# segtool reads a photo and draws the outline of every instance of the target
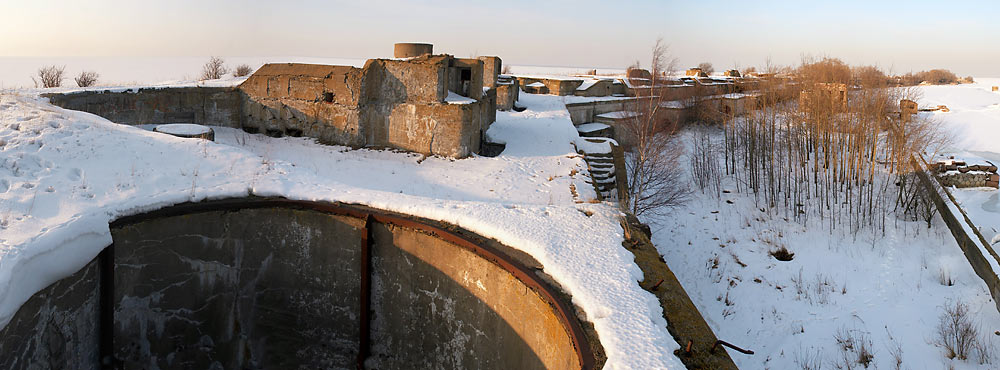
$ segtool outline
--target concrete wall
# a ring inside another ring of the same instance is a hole
[[[0,369],[40,369],[93,370],[100,369],[99,350],[99,268],[96,258],[71,276],[62,279],[34,295],[22,306],[11,320],[0,332]]]
[[[173,207],[113,224],[114,248],[109,257],[114,270],[102,271],[98,260],[33,296],[0,333],[0,366],[6,369],[99,369],[99,337],[102,331],[114,334],[111,348],[117,368],[272,369],[301,368],[355,368],[361,344],[362,249],[366,235],[371,235],[371,262],[370,350],[364,368],[578,369],[582,364],[570,330],[549,299],[503,267],[473,251],[417,229],[375,221],[368,230],[365,219],[354,215],[367,211],[352,209],[342,215],[295,206],[253,206],[239,209],[239,201],[219,201],[230,206],[195,208]],[[113,307],[113,325],[100,326],[102,287]],[[508,248],[508,258],[534,266],[530,258]],[[588,345],[602,358],[595,333]],[[109,284],[97,278],[102,272],[114,277]]]
[[[182,122],[233,127],[239,127],[242,100],[233,88],[198,87],[161,89],[155,88],[139,89],[135,92],[90,91],[65,94],[45,94],[52,104],[69,109],[94,113],[114,122],[136,125],[141,124],[172,123]]]
[[[142,89],[135,93],[90,92],[48,95],[52,103],[65,108],[90,112],[123,124],[151,124],[185,122],[242,128],[249,132],[280,136],[304,136],[316,138],[322,143],[355,147],[386,147],[453,157],[466,157],[478,151],[482,134],[495,119],[496,93],[484,92],[484,74],[488,67],[480,59],[457,59],[447,55],[427,56],[405,60],[377,59],[368,61],[363,68],[340,66],[301,64],[267,64],[259,69],[237,88],[190,88]],[[446,100],[449,90],[476,100],[469,104],[449,104]],[[494,69],[499,67],[499,58],[484,58]],[[495,84],[496,75],[488,75],[488,80]]]

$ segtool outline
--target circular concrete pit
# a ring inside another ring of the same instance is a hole
[[[69,344],[42,354],[57,369],[59,360],[83,362],[105,358],[125,369],[161,368],[234,369],[345,368],[382,368],[574,369],[595,367],[591,343],[598,342],[592,334],[586,334],[564,296],[526,265],[478,239],[421,221],[361,208],[280,200],[255,198],[182,205],[118,220],[111,227],[114,245],[76,274],[33,296],[0,335],[0,351],[20,354],[10,368],[27,368],[39,349],[13,338],[34,335],[39,343],[57,338]],[[43,331],[55,318],[33,313],[67,311],[57,316],[78,321],[98,319],[96,324]],[[53,302],[54,294],[72,298],[74,302]],[[79,294],[63,294],[67,288]]]

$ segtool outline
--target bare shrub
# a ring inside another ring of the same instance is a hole
[[[805,352],[800,349],[800,350],[796,352],[794,362],[803,370],[822,370],[823,361],[822,352],[819,348],[814,352]]]
[[[807,83],[849,83],[852,77],[851,68],[845,63],[839,59],[826,57],[818,61],[813,61],[808,58],[804,58],[802,65],[796,71],[800,78]]]
[[[712,75],[715,72],[714,67],[711,63],[707,62],[703,62],[698,65],[698,66],[702,71],[703,72],[708,75]]]
[[[60,67],[52,66],[49,66],[38,69],[38,75],[39,81],[32,78],[35,83],[37,88],[40,81],[41,87],[45,88],[60,87],[62,82],[64,79],[64,74],[65,66]]]
[[[967,360],[972,353],[974,348],[979,345],[979,334],[978,329],[973,323],[969,313],[969,306],[961,301],[956,301],[951,303],[946,303],[944,307],[944,312],[940,315],[936,333],[935,344],[944,348],[946,352],[945,356],[950,359]]]
[[[833,366],[839,369],[856,369],[858,364],[865,368],[870,366],[874,358],[874,354],[872,350],[872,342],[868,333],[857,330],[849,330],[842,328],[837,331],[834,337],[841,351],[841,359]]]
[[[618,138],[624,149],[625,163],[627,178],[625,199],[620,199],[620,206],[638,216],[661,214],[669,208],[682,204],[689,194],[686,187],[682,185],[683,177],[679,168],[680,158],[683,152],[683,144],[676,138],[677,123],[664,118],[660,110],[664,95],[656,93],[659,83],[659,76],[675,67],[676,61],[667,57],[667,46],[659,38],[652,49],[650,79],[645,81],[638,77],[629,77],[636,79],[635,84],[649,84],[650,89],[637,89],[637,98],[635,102],[624,107],[628,113],[620,122],[615,131],[621,134]]]
[[[903,350],[901,344],[898,343],[892,335],[887,326],[886,330],[888,337],[890,343],[886,346],[893,360],[893,368],[896,370],[902,370],[903,356]]]
[[[236,77],[241,77],[246,76],[252,73],[254,71],[253,70],[249,65],[245,64],[241,64],[234,69],[233,75]]]
[[[218,79],[227,73],[227,69],[224,64],[224,59],[217,57],[213,56],[203,67],[200,79],[203,80]]]
[[[79,87],[86,87],[93,86],[97,81],[99,77],[98,73],[91,71],[83,71],[74,79]]]
[[[712,194],[717,197],[721,196],[721,187],[722,173],[721,164],[719,163],[720,151],[712,141],[711,128],[705,127],[701,127],[695,131],[691,154],[689,156],[691,163],[692,173],[692,178],[696,185],[703,193],[707,190],[711,190]]]

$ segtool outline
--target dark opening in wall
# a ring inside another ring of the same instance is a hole
[[[469,87],[471,83],[472,76],[472,72],[470,68],[461,68],[460,71],[461,90],[459,94],[466,97],[471,97],[469,93]]]
[[[332,103],[334,100],[334,93],[332,92],[324,92],[323,95],[323,101],[327,103]]]

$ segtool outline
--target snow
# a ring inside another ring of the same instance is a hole
[[[597,123],[591,122],[593,123],[587,123],[581,124],[577,126],[577,131],[583,133],[588,133],[603,130],[610,127],[609,125],[601,123]]]
[[[918,88],[923,97],[917,101],[920,107],[927,106],[948,105],[950,112],[922,112],[921,114],[940,123],[944,131],[950,134],[951,142],[942,154],[965,160],[968,163],[1000,163],[1000,117],[1000,93],[991,91],[991,87],[1000,85],[1000,78],[976,78],[976,83],[971,84],[932,86],[922,86]],[[949,190],[984,237],[988,240],[998,240],[1000,236],[1000,196],[997,189],[987,188],[950,189]]]
[[[527,87],[540,88],[546,86],[541,82],[535,82],[530,84],[524,85]]]
[[[643,274],[633,262],[634,256],[620,245],[623,239],[615,205],[593,202],[597,195],[588,183],[587,165],[573,147],[581,142],[570,120],[563,97],[522,94],[518,104],[528,108],[523,112],[498,112],[496,121],[486,134],[494,141],[508,143],[502,155],[493,158],[479,157],[457,160],[395,152],[319,145],[307,138],[274,138],[216,126],[216,141],[188,140],[113,123],[91,114],[66,110],[51,105],[28,90],[0,93],[0,326],[6,325],[19,306],[37,291],[80,268],[111,242],[108,223],[114,219],[184,202],[244,196],[279,196],[300,200],[354,203],[455,224],[531,254],[568,293],[593,325],[606,352],[608,369],[684,368],[672,352],[679,347],[668,332],[658,300],[637,285]]]
[[[445,102],[452,104],[470,104],[475,102],[477,100],[463,96],[449,90]]]
[[[805,362],[821,363],[823,368],[835,368],[843,353],[834,338],[838,331],[848,330],[870,337],[874,357],[872,369],[896,368],[892,353],[897,346],[902,349],[902,369],[994,369],[997,365],[946,359],[943,349],[932,344],[943,304],[963,300],[991,349],[998,345],[993,332],[1000,328],[1000,315],[984,282],[975,273],[939,216],[928,230],[926,223],[891,219],[883,236],[881,230],[864,230],[855,236],[843,230],[829,228],[829,222],[813,218],[805,224],[787,220],[784,215],[757,204],[752,195],[737,193],[733,177],[724,177],[723,189],[729,189],[719,197],[694,190],[693,199],[655,222],[652,240],[719,338],[756,352],[751,356],[728,351],[741,369],[802,369]],[[791,261],[778,261],[767,253],[783,245],[795,255]],[[950,286],[941,283],[943,275],[955,282]],[[685,141],[691,146],[693,136],[686,132]],[[713,138],[721,142],[721,131],[715,131]],[[690,167],[682,165],[686,178]]]
[[[614,112],[610,112],[596,115],[596,117],[600,118],[617,119],[621,119],[634,117],[638,115],[638,113],[630,111],[616,111]]]
[[[204,134],[210,132],[211,128],[202,125],[187,123],[175,123],[173,124],[163,124],[155,127],[155,131],[158,132],[176,135],[184,135],[191,136]]]

